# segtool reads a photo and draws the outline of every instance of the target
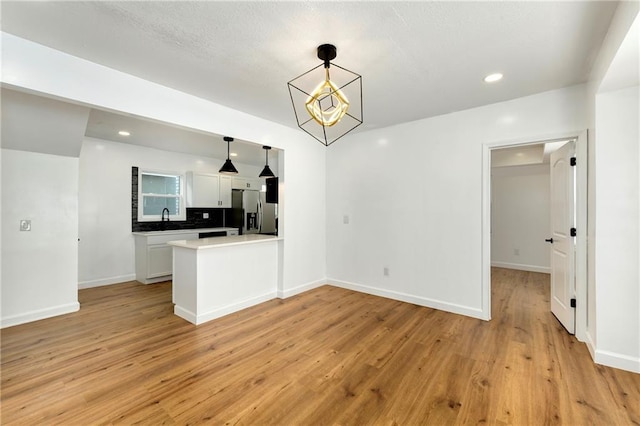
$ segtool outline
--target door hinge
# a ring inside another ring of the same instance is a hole
[[[570,301],[570,307],[575,308],[576,308],[576,299],[574,298],[573,297]]]
[[[576,166],[577,162],[576,157],[571,157],[570,160],[570,165],[572,166]]]
[[[570,230],[570,236],[575,237],[577,236],[577,232],[576,228],[573,228],[573,226]]]

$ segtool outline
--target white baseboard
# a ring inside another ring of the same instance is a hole
[[[269,293],[247,299],[215,309],[206,313],[196,314],[177,305],[174,306],[174,313],[184,319],[196,325],[198,325],[224,316],[241,310],[276,298],[276,292],[270,292]]]
[[[640,373],[640,357],[634,357],[617,353],[597,349],[592,336],[588,330],[586,333],[586,340],[585,342],[592,358],[595,363],[636,373]]]
[[[550,274],[551,272],[550,267],[531,265],[513,263],[492,261],[491,264],[492,267],[498,267],[502,268],[519,270],[532,272],[536,272]]]
[[[196,324],[197,320],[197,318],[196,314],[177,305],[174,305],[174,314],[180,317],[193,324]]]
[[[328,284],[338,287],[373,295],[401,301],[431,308],[484,320],[488,319],[481,309],[474,308],[450,303],[394,291],[371,287],[360,284],[349,282],[328,278],[327,280]]]
[[[599,364],[636,373],[640,373],[640,357],[633,357],[617,353],[606,351],[596,349],[595,354],[594,361]]]
[[[319,280],[300,285],[296,287],[284,290],[277,290],[277,297],[281,299],[285,299],[304,292],[314,289],[323,285],[328,284],[326,279]]]
[[[83,289],[96,287],[115,284],[119,284],[125,282],[133,281],[137,278],[135,274],[126,274],[128,275],[123,275],[106,278],[99,279],[95,280],[85,281],[79,282],[78,288]]]
[[[595,360],[595,353],[596,351],[594,341],[592,336],[589,330],[588,329],[585,333],[585,339],[584,343],[585,343],[590,354],[593,360],[594,358]]]
[[[27,323],[78,311],[81,305],[77,302],[67,304],[28,312],[8,317],[2,318],[0,328],[4,328]]]

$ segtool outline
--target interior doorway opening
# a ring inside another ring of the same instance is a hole
[[[539,273],[551,274],[552,268],[549,244],[551,237],[551,153],[571,141],[575,146],[575,162],[582,162],[583,168],[575,168],[573,211],[572,227],[583,230],[582,235],[577,234],[572,253],[575,259],[571,277],[567,277],[571,284],[570,297],[566,299],[575,309],[575,328],[569,330],[581,341],[586,340],[588,296],[587,292],[586,247],[587,142],[586,131],[525,141],[508,141],[484,145],[483,216],[483,305],[487,318],[491,319],[491,268],[495,267]]]

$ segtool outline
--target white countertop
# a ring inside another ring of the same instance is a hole
[[[194,240],[180,240],[168,242],[167,244],[173,246],[197,250],[215,248],[237,245],[260,243],[264,242],[281,240],[282,238],[277,236],[257,234],[247,234],[243,235],[222,237],[206,238]]]
[[[221,231],[237,231],[239,228],[225,227],[218,228],[206,228],[184,229],[158,231],[138,232],[134,232],[131,234],[144,236],[167,235],[171,235],[175,234],[177,235],[182,234],[201,233]],[[224,237],[217,237],[220,238],[226,238]]]

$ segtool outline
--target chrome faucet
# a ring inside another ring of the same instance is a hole
[[[170,217],[170,213],[169,209],[165,207],[166,208],[163,208],[161,216],[161,221],[164,222],[165,220],[165,210],[167,214],[166,219],[167,222],[170,221],[169,215]]]

